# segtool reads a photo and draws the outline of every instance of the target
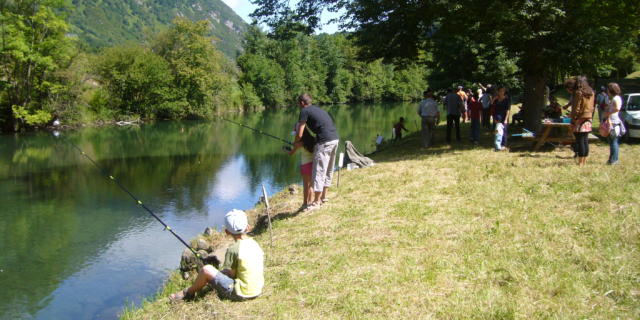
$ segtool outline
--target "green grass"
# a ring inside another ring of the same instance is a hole
[[[259,231],[255,237],[266,253],[266,285],[263,296],[256,300],[239,303],[219,300],[215,294],[208,293],[192,302],[169,304],[165,296],[189,284],[173,275],[158,296],[137,309],[127,309],[122,319],[387,319],[392,318],[557,319],[638,319],[640,313],[640,144],[624,144],[621,148],[621,165],[612,167],[604,164],[608,156],[608,145],[601,143],[592,144],[588,166],[580,168],[573,164],[572,154],[566,147],[532,154],[522,142],[515,141],[511,152],[491,152],[488,133],[483,136],[485,143],[480,147],[462,144],[451,147],[441,144],[443,133],[440,127],[436,139],[440,143],[432,149],[420,149],[414,135],[376,155],[376,167],[342,172],[339,189],[332,189],[330,203],[315,211],[298,214],[292,213],[300,204],[300,195],[280,194],[272,200],[274,208],[274,248],[269,247],[269,232]]]
[[[640,78],[640,70],[639,70],[627,75],[628,76],[624,79],[636,80],[639,80]]]

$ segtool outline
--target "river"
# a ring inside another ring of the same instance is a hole
[[[0,319],[115,319],[126,304],[135,304],[157,292],[170,272],[178,267],[183,246],[155,220],[138,206],[67,143],[45,132],[0,136]],[[185,239],[192,239],[209,225],[220,229],[224,213],[233,208],[251,209],[257,201],[263,184],[271,195],[294,183],[299,183],[298,156],[291,157],[282,151],[283,143],[232,124],[220,121],[167,121],[137,126],[89,128],[61,133],[75,143],[120,181]],[[337,106],[325,107],[335,120],[342,140],[351,140],[363,153],[373,151],[376,133],[390,137],[392,124],[401,116],[408,117],[407,129],[416,130],[415,103]],[[297,119],[298,109],[292,108],[234,116],[234,120],[290,140],[292,128]]]

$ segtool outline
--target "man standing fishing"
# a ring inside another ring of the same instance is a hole
[[[298,96],[298,104],[301,109],[299,117],[299,124],[295,139],[295,144],[302,144],[302,138],[305,128],[308,127],[316,136],[316,143],[314,147],[312,173],[312,180],[314,195],[313,201],[305,210],[312,210],[318,208],[321,204],[327,201],[326,195],[327,191],[331,184],[339,138],[337,130],[333,121],[329,114],[324,110],[312,104],[312,97],[307,93]]]

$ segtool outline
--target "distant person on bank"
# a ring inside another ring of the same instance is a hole
[[[463,103],[463,109],[461,112],[462,121],[463,123],[466,121],[468,108],[467,107],[468,97],[465,91],[463,86],[458,86],[456,90],[456,95],[457,93],[460,97]]]
[[[503,86],[499,86],[496,94],[493,98],[492,104],[494,105],[494,122],[501,122],[503,125],[502,146],[505,147],[507,146],[508,129],[508,121],[510,113],[511,105],[511,100],[507,93],[507,89]],[[496,120],[500,117],[501,121]]]
[[[562,107],[558,102],[556,97],[554,96],[549,96],[549,104],[544,110],[543,108],[543,113],[545,118],[549,118],[556,119],[561,118],[562,114]]]
[[[339,138],[335,124],[329,114],[324,110],[312,104],[312,97],[307,93],[298,96],[298,103],[301,110],[299,117],[299,126],[295,141],[296,144],[300,144],[305,128],[309,128],[316,136],[316,143],[314,147],[314,151],[312,171],[312,176],[314,196],[313,202],[306,209],[311,210],[318,208],[323,203],[327,201],[327,191],[331,184]]]
[[[478,100],[480,100],[479,93],[474,95],[470,96],[468,102],[469,118],[471,122],[470,138],[471,142],[475,144],[479,144],[480,136],[481,117],[483,108],[482,103]]]
[[[456,138],[459,143],[461,139],[460,134],[460,118],[464,111],[464,104],[462,98],[450,88],[444,100],[444,106],[447,112],[447,130],[446,137],[447,143],[451,143],[451,130],[455,125],[456,134]]]
[[[306,209],[313,200],[312,178],[313,158],[313,153],[316,142],[316,139],[310,133],[308,129],[303,131],[303,135],[301,139],[302,144],[294,144],[293,149],[288,153],[291,155],[295,154],[300,149],[300,171],[303,182],[303,201],[302,210]],[[297,135],[300,124],[296,123],[294,130]]]
[[[502,120],[503,120],[501,115],[497,115],[494,119],[495,120],[494,139],[494,151],[500,151],[504,150],[504,147],[502,146],[503,136],[505,132],[505,127]]]
[[[422,144],[425,148],[429,147],[432,143],[434,130],[440,119],[440,114],[437,102],[433,99],[434,95],[433,90],[427,89],[423,94],[424,99],[420,103],[417,110],[418,115],[421,117],[421,132]]]
[[[244,211],[234,209],[225,215],[225,233],[233,238],[234,242],[227,249],[221,271],[210,265],[205,265],[199,272],[193,284],[188,288],[170,295],[170,301],[177,301],[194,298],[196,293],[209,284],[215,289],[220,297],[236,301],[242,301],[258,297],[262,292],[264,284],[264,254],[258,243],[246,235],[248,227],[247,217]]]
[[[568,103],[566,105],[562,106],[562,109],[565,110],[570,109],[570,114],[574,112],[570,108],[574,105],[573,101],[574,97],[574,90],[576,79],[572,77],[565,80],[564,85],[566,92],[570,95]],[[574,158],[578,157],[577,147],[577,143],[575,141],[571,146],[571,147],[574,152]]]
[[[574,135],[576,139],[577,165],[582,166],[586,164],[589,153],[589,147],[588,136],[592,129],[592,118],[595,105],[595,94],[585,77],[577,77],[574,84],[572,101],[571,122]]]
[[[491,114],[491,104],[493,92],[493,88],[491,84],[488,84],[486,88],[482,84],[478,83],[478,86],[482,89],[478,89],[480,98],[478,99],[482,104],[483,108],[482,113],[482,126],[487,129],[491,129],[491,120],[490,122]]]
[[[619,115],[622,105],[621,90],[618,84],[613,82],[608,84],[608,105],[604,107],[601,116],[603,120],[601,121],[609,121],[611,125],[611,130],[608,137],[610,148],[610,155],[607,164],[612,165],[618,164],[619,158],[619,140],[622,135],[624,130],[622,122]]]
[[[596,98],[596,102],[598,113],[600,123],[602,123],[604,119],[604,115],[607,111],[606,110],[607,108],[610,104],[610,98],[608,90],[603,86],[601,86],[600,91]]]
[[[395,138],[395,140],[399,140],[402,139],[402,130],[407,131],[408,133],[408,131],[404,125],[405,120],[404,117],[400,117],[398,122],[393,125],[393,130]]]

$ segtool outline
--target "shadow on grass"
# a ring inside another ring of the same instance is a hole
[[[460,128],[461,136],[460,142],[453,139],[451,143],[446,142],[446,125],[440,125],[436,127],[432,144],[429,148],[422,147],[420,132],[414,132],[408,135],[400,141],[391,141],[380,150],[369,156],[377,162],[391,162],[395,161],[416,159],[425,156],[441,156],[449,154],[459,154],[464,151],[473,150],[485,150],[492,153],[494,148],[493,141],[494,141],[493,130],[481,128],[480,133],[480,141],[477,145],[470,141],[470,123],[461,124]],[[531,150],[532,144],[519,138],[509,138],[510,152]],[[510,133],[514,133],[522,131],[520,127],[513,126]]]
[[[426,156],[443,156],[449,154],[459,154],[465,151],[472,150],[486,150],[488,153],[493,151],[493,131],[481,128],[480,144],[475,145],[469,140],[470,132],[470,123],[461,124],[461,141],[448,143],[446,141],[446,125],[439,125],[434,132],[434,141],[432,146],[428,148],[422,147],[421,143],[420,132],[414,132],[409,134],[403,139],[399,141],[391,141],[380,150],[374,153],[369,156],[377,162],[390,162],[417,159]],[[509,153],[517,153],[520,157],[539,158],[550,158],[568,160],[574,159],[571,154],[571,146],[567,144],[559,144],[547,143],[538,150],[533,152],[534,142],[517,137],[510,137],[508,141]],[[523,131],[521,126],[517,125],[510,125],[509,134],[519,133]],[[625,144],[634,145],[640,143],[640,139],[630,139],[620,143],[623,148]],[[598,140],[589,142],[608,145],[608,139],[597,135]],[[550,154],[559,150],[565,149],[570,154],[566,156],[562,156],[555,154]],[[594,128],[594,134],[598,130]]]
[[[268,230],[268,218],[266,212],[262,212],[258,217],[257,222],[256,220],[256,225],[253,229],[249,234],[253,236],[261,235]],[[285,220],[297,217],[302,212],[301,208],[294,211],[288,210],[284,210],[280,212],[274,213],[270,213],[272,222],[281,220]]]

